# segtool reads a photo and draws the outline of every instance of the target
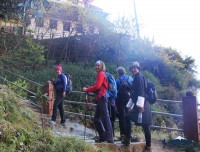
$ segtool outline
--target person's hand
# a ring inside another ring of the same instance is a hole
[[[55,78],[52,78],[52,82],[56,81],[55,80]]]
[[[130,108],[128,108],[129,113],[132,109]]]
[[[139,112],[143,113],[144,112],[144,108],[143,107],[139,107]]]
[[[62,96],[65,97],[66,93],[64,92],[63,91]]]
[[[84,87],[81,89],[86,92],[88,90],[86,89],[88,88]]]

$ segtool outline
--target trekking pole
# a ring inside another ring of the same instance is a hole
[[[86,102],[85,107],[85,114],[84,121],[85,125],[84,132],[84,139],[85,141],[86,128],[86,120],[87,108],[89,111],[90,107],[88,100],[88,91],[85,96],[85,104]]]

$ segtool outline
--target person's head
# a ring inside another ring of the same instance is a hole
[[[134,61],[129,68],[130,72],[133,72],[131,73],[135,75],[138,74],[140,71],[140,67],[139,62],[135,61]]]
[[[56,67],[56,74],[59,75],[62,73],[62,65],[60,64],[59,63]]]
[[[106,69],[104,62],[100,60],[98,60],[95,65],[96,72],[105,71]]]
[[[187,90],[186,95],[187,96],[194,96],[194,94],[192,90]]]
[[[119,76],[126,74],[126,72],[125,68],[121,67],[118,67],[116,70]]]

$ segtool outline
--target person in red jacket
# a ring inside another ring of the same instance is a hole
[[[108,82],[106,77],[105,70],[106,70],[104,62],[100,61],[97,61],[96,64],[96,70],[97,74],[96,77],[96,81],[94,85],[87,87],[83,87],[83,91],[90,92],[94,92],[95,94],[95,101],[97,105],[94,117],[94,120],[95,126],[99,135],[99,142],[104,142],[113,143],[113,131],[112,127],[108,110],[108,103],[106,97],[105,97],[107,89],[108,89]]]

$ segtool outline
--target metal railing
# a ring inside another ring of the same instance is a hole
[[[13,85],[30,94],[34,96],[36,95],[36,93],[31,91],[16,84],[12,82],[1,76],[0,75],[0,79],[1,79],[5,82],[9,83]],[[152,114],[155,115],[164,115],[174,117],[181,118],[182,120],[183,115],[177,114],[168,113],[166,112],[152,111]],[[83,117],[86,117],[88,119],[92,119],[93,117],[93,116],[85,114],[78,113],[70,111],[66,111],[65,109],[65,113],[69,114],[70,115],[75,115]],[[159,129],[164,129],[172,131],[183,131],[183,129],[177,128],[164,127],[160,126],[151,125],[152,128]],[[87,107],[87,103],[83,102],[67,100],[64,100],[64,103],[67,104],[75,104],[85,106],[86,109]],[[10,72],[11,71],[5,70],[8,72],[23,79],[41,87],[42,85],[38,83],[24,77]],[[72,94],[79,94],[93,96],[95,95],[91,93],[88,93],[80,91],[73,91],[69,93]],[[158,99],[158,103],[161,102],[176,103],[181,104],[182,102],[183,101],[178,101],[168,100]],[[96,105],[97,104],[90,103],[88,104],[95,107]],[[39,106],[38,104],[37,106]]]
[[[152,111],[153,116],[154,115],[157,114],[170,116],[175,117],[181,118],[182,120],[183,116],[183,115],[168,113],[164,112]],[[160,126],[151,125],[151,128],[160,129],[165,129],[171,131],[178,131],[183,132],[183,129],[177,128],[164,127]],[[68,114],[75,115],[85,117],[87,117],[89,119],[93,118],[93,116],[89,115],[82,114],[74,112],[64,110],[66,111],[64,112]],[[88,105],[84,102],[81,102],[68,100],[64,100],[65,103],[68,104],[76,104],[85,106]],[[158,99],[158,102],[168,102],[173,103],[173,100],[166,100]],[[86,94],[85,92],[77,91],[74,92],[77,93]],[[175,103],[180,103],[180,104],[183,102],[179,101],[175,101]],[[91,106],[96,106],[96,104],[90,103]],[[85,108],[87,108],[86,106]],[[73,91],[72,92],[73,94]]]

